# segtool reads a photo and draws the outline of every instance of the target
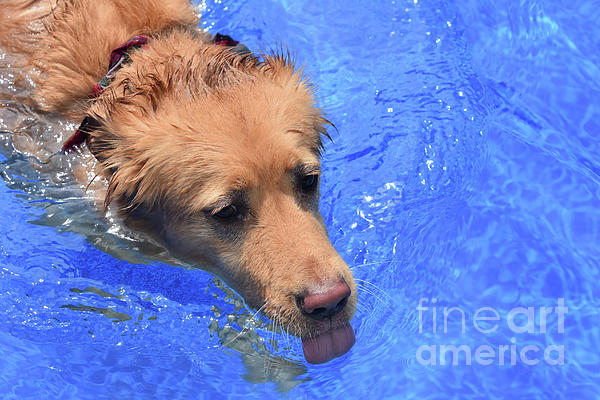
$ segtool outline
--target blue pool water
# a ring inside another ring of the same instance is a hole
[[[254,324],[240,299],[206,272],[134,260],[139,243],[96,215],[78,190],[70,186],[61,173],[36,172],[29,159],[12,151],[14,139],[73,129],[55,117],[39,116],[8,98],[15,91],[7,71],[0,71],[0,225],[0,397],[6,399],[222,398],[579,399],[600,399],[600,241],[600,24],[600,9],[596,0],[474,0],[316,1],[213,0],[200,4],[206,29],[230,34],[254,49],[288,45],[319,89],[318,101],[338,128],[326,149],[321,206],[333,243],[359,278],[361,305],[354,320],[358,342],[348,355],[321,366],[304,363],[298,340],[269,330],[268,324]],[[437,354],[441,346],[462,346],[458,356]],[[240,327],[250,328],[237,338]]]

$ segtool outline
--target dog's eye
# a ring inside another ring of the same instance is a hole
[[[238,218],[241,214],[240,210],[239,209],[236,205],[230,205],[225,207],[218,212],[214,214],[214,216],[220,219],[227,220],[231,220],[235,218]]]
[[[318,175],[316,174],[310,174],[312,175],[307,175],[301,178],[300,181],[300,185],[303,192],[308,193],[312,192],[316,188],[318,181]]]

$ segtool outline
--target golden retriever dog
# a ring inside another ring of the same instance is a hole
[[[174,257],[218,275],[243,296],[247,303],[302,340],[305,357],[309,363],[324,363],[347,352],[356,340],[349,322],[357,307],[356,285],[349,268],[330,243],[318,205],[322,139],[329,124],[315,104],[311,87],[288,58],[280,53],[257,56],[227,37],[200,31],[197,17],[187,0],[0,0],[0,47],[22,59],[17,71],[33,81],[36,89],[30,101],[41,112],[57,113],[77,123],[83,122],[79,130],[65,143],[64,151],[90,152],[96,160],[96,173],[107,180],[102,196],[105,207],[118,205],[124,219],[157,239]],[[86,180],[88,175],[74,170],[75,179]]]

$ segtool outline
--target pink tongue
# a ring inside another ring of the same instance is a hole
[[[306,361],[312,364],[318,364],[327,362],[334,358],[344,354],[352,347],[355,342],[355,337],[353,329],[349,324],[345,326],[328,331],[314,338],[302,338],[302,344]]]

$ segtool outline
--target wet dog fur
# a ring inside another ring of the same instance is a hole
[[[198,21],[187,0],[93,0],[0,0],[0,46],[22,57],[21,71],[31,77],[37,86],[31,103],[43,111],[59,113],[76,122],[89,115],[101,124],[92,132],[87,148],[98,161],[97,168],[109,182],[103,194],[104,205],[118,204],[125,218],[136,222],[161,242],[175,257],[217,274],[242,295],[247,303],[280,324],[286,331],[306,339],[348,324],[356,308],[356,286],[349,268],[330,243],[318,206],[319,157],[328,122],[315,104],[311,87],[287,57],[276,53],[259,58],[252,54],[241,55],[211,43],[210,35],[197,29]],[[97,99],[89,100],[91,89],[105,74],[110,51],[138,33],[153,36],[146,50],[131,52],[131,62],[119,70],[110,86]],[[297,300],[307,293],[326,293],[341,281],[347,284],[351,292],[341,312],[320,321],[305,314]]]

